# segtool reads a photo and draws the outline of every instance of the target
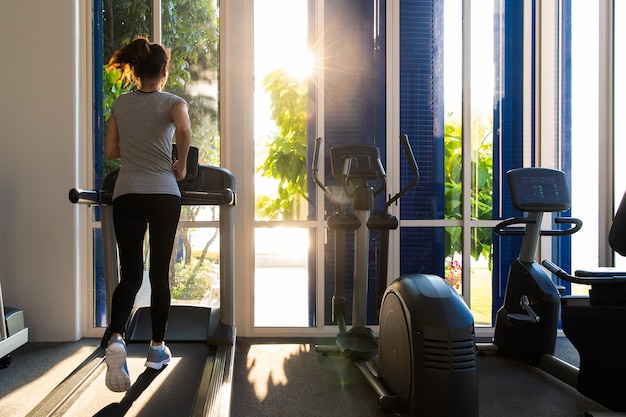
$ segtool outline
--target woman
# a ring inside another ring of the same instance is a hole
[[[191,137],[191,129],[186,100],[175,95],[161,91],[167,81],[170,56],[166,48],[140,37],[114,53],[108,67],[120,70],[124,78],[132,80],[138,88],[117,98],[113,105],[105,138],[104,153],[107,159],[121,158],[121,164],[113,195],[113,219],[120,260],[120,282],[113,294],[109,328],[111,333],[105,359],[107,365],[106,386],[114,392],[127,391],[131,384],[126,361],[126,348],[123,338],[125,327],[143,279],[143,245],[146,228],[149,227],[150,245],[150,265],[152,340],[149,347],[145,366],[158,370],[170,361],[171,353],[163,341],[170,307],[169,265],[181,208],[180,192],[176,182],[186,177],[186,163]],[[171,151],[173,135],[177,144],[178,160],[172,162]]]

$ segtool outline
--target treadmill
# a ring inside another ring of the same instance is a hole
[[[132,385],[126,393],[112,393],[102,383],[106,369],[104,359],[110,331],[106,331],[97,349],[71,373],[30,412],[27,416],[86,415],[125,415],[133,405],[140,408],[137,415],[229,416],[236,333],[234,322],[234,211],[236,203],[236,186],[234,176],[224,168],[198,164],[198,148],[190,147],[186,178],[178,182],[183,206],[219,206],[220,248],[219,307],[171,304],[165,339],[173,354],[171,363],[159,371],[144,368],[143,364],[151,336],[149,306],[136,308],[131,315],[125,337]],[[107,309],[110,313],[111,296],[119,280],[117,254],[112,212],[112,195],[119,171],[115,169],[104,178],[101,190],[72,189],[69,193],[70,202],[78,204],[99,205],[101,212],[103,261]],[[158,396],[149,390],[160,390]],[[171,385],[166,379],[175,380]],[[173,145],[173,157],[177,153]]]

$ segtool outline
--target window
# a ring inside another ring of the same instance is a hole
[[[600,134],[599,101],[600,97],[599,84],[599,61],[588,57],[600,57],[599,22],[599,3],[574,2],[572,4],[572,22],[571,26],[572,48],[571,74],[572,82],[572,173],[571,177],[572,187],[572,214],[583,220],[584,227],[572,238],[572,256],[574,269],[587,268],[599,265],[599,230],[600,190],[598,186],[600,182],[599,164],[600,156]],[[588,291],[587,286],[574,286],[573,293],[584,293]]]
[[[498,195],[494,187],[500,174],[494,168],[494,105],[497,101],[495,65],[499,50],[494,50],[497,18],[493,2],[470,2],[459,0],[445,0],[440,2],[408,1],[400,3],[400,130],[411,137],[418,156],[421,178],[415,193],[403,202],[402,211],[400,250],[401,273],[432,273],[443,276],[469,301],[477,324],[490,325],[492,318],[491,288],[492,284],[492,226],[496,223],[492,198]]]
[[[620,116],[626,114],[626,100],[622,94],[613,94],[614,105],[613,112],[613,160],[614,172],[613,176],[614,184],[614,204],[615,210],[619,207],[622,197],[626,192],[626,167],[621,162],[621,157],[626,154],[626,142],[619,128]],[[616,23],[626,21],[626,4],[623,2],[615,1],[613,15],[613,28],[614,32],[613,45],[613,92],[625,91],[626,85],[626,41],[626,29],[625,25]],[[615,264],[617,267],[626,268],[626,258],[616,255]]]
[[[519,241],[494,237],[492,230],[500,218],[514,215],[503,174],[510,168],[535,165],[561,168],[570,175],[574,199],[572,215],[583,218],[587,233],[571,238],[572,256],[588,265],[603,262],[597,251],[602,231],[592,225],[605,204],[601,195],[613,178],[601,173],[602,143],[607,139],[615,159],[624,152],[622,140],[601,138],[599,119],[605,92],[594,90],[603,74],[595,59],[602,51],[596,38],[609,15],[619,20],[625,11],[618,1],[607,15],[600,6],[572,0],[558,2],[441,0],[364,1],[284,0],[235,0],[222,3],[222,18],[216,0],[162,1],[161,17],[153,16],[152,0],[131,1],[129,16],[112,19],[122,2],[98,0],[95,10],[94,57],[95,102],[105,101],[98,81],[108,53],[135,34],[158,36],[171,47],[183,72],[168,88],[190,100],[205,163],[226,165],[238,179],[237,327],[240,335],[308,334],[333,333],[331,303],[333,288],[334,235],[326,230],[325,218],[335,209],[316,189],[309,176],[314,137],[322,136],[326,155],[329,147],[341,143],[365,143],[379,147],[391,189],[400,189],[409,179],[408,167],[395,141],[400,133],[408,134],[420,168],[421,182],[392,209],[400,218],[400,229],[392,233],[392,256],[388,280],[405,273],[434,273],[449,279],[469,302],[478,326],[489,327],[504,295],[508,267],[519,251]],[[181,226],[181,241],[193,238],[192,249],[177,254],[198,259],[216,259],[209,241],[219,238],[215,211],[190,212]],[[94,153],[94,186],[98,186],[107,169],[99,152],[107,111],[97,113]],[[622,88],[624,29],[614,27],[613,89]],[[562,266],[569,262],[569,242],[560,245],[546,238],[540,257],[556,257]],[[626,188],[624,169],[617,163],[609,199],[617,204]],[[376,256],[370,256],[370,301],[376,288],[378,272]],[[371,253],[378,251],[379,235],[371,233]],[[623,113],[623,98],[614,95],[615,111]],[[96,210],[92,226],[98,246],[99,223]],[[220,59],[216,49],[222,32],[225,50]],[[324,160],[324,179],[332,182],[329,163]],[[367,321],[377,323],[373,301]],[[289,159],[281,159],[280,150],[289,145]],[[219,76],[227,85],[218,84],[220,61],[226,70]],[[220,144],[221,131],[228,131],[226,140]],[[192,24],[193,31],[175,25]],[[288,95],[271,97],[279,89]],[[220,106],[218,93],[227,97]],[[351,268],[344,273],[351,280]]]
[[[219,12],[217,0],[180,0],[158,1],[148,0],[120,1],[116,0],[108,1],[96,0],[94,4],[94,61],[94,144],[93,148],[94,166],[94,187],[99,188],[105,175],[119,166],[119,161],[107,161],[103,156],[103,140],[111,106],[116,97],[135,86],[122,84],[115,73],[106,70],[106,64],[112,53],[138,36],[146,36],[153,42],[162,43],[170,49],[172,60],[168,81],[165,90],[183,97],[188,102],[193,131],[192,144],[200,149],[200,163],[220,165],[219,96]],[[173,253],[171,283],[173,303],[192,303],[219,304],[219,246],[218,207],[185,206],[182,213],[179,232]],[[94,236],[94,261],[95,327],[106,326],[106,311],[103,269],[101,255],[102,246],[98,211],[96,207],[92,225]],[[137,305],[149,305],[149,288],[146,271],[144,285],[136,300]],[[160,3],[161,9],[154,10]]]
[[[254,327],[306,327],[315,325],[315,258],[309,258],[309,250],[315,247],[315,230],[308,221],[311,213],[308,176],[310,168],[307,162],[309,105],[308,88],[313,76],[312,59],[308,44],[309,21],[307,0],[255,0],[254,7],[255,138],[254,142],[255,162],[255,212]]]

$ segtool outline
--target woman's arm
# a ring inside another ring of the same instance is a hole
[[[119,139],[119,135],[117,123],[115,117],[110,117],[105,137],[104,150],[104,155],[107,159],[112,160],[116,159],[121,157]]]
[[[173,162],[173,169],[177,180],[181,180],[185,178],[186,174],[186,167],[187,157],[191,141],[191,125],[188,113],[188,107],[186,103],[178,103],[172,110],[172,117],[175,127],[175,133],[174,135],[177,148],[178,160]]]

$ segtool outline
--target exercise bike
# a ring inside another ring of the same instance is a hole
[[[623,396],[626,384],[607,375],[623,376],[626,371],[626,365],[619,360],[618,351],[626,340],[626,335],[615,331],[626,324],[626,273],[619,273],[580,271],[573,277],[551,262],[543,261],[544,266],[560,278],[582,284],[592,285],[591,297],[561,296],[564,287],[555,284],[535,258],[538,243],[541,236],[566,236],[577,232],[583,226],[580,219],[568,217],[554,218],[555,227],[549,230],[542,230],[543,213],[562,212],[571,207],[570,191],[563,171],[544,168],[520,168],[506,172],[513,207],[527,214],[523,217],[505,219],[495,227],[495,232],[502,236],[522,236],[520,255],[510,266],[503,305],[497,312],[493,345],[504,355],[527,361],[579,390],[584,395],[612,410],[621,411],[626,410],[626,401]],[[554,356],[560,312],[564,333],[581,354],[580,370]],[[487,344],[478,344],[478,350],[488,350]],[[561,229],[555,225],[569,225]]]
[[[386,176],[377,147],[351,144],[331,147],[329,151],[332,176],[341,182],[342,193],[335,194],[318,178],[321,138],[316,139],[312,170],[313,180],[336,207],[336,212],[327,219],[327,227],[335,232],[335,293],[332,300],[332,321],[339,326],[335,347],[315,347],[319,353],[339,352],[346,357],[351,358],[378,395],[379,404],[384,411],[393,411],[400,415],[441,417],[478,416],[478,398],[473,316],[460,295],[442,277],[426,274],[406,275],[397,279],[387,287],[388,231],[398,228],[398,220],[387,209],[419,181],[419,171],[406,134],[399,137],[414,177],[412,182],[387,201],[381,215],[373,216],[375,197],[386,189]],[[379,271],[378,305],[380,334],[378,338],[367,325],[367,290],[370,230],[379,230],[381,235],[381,249]],[[347,329],[346,300],[343,293],[345,234],[353,230],[355,239],[352,316],[351,328]],[[345,207],[347,201],[352,205],[349,209]]]

